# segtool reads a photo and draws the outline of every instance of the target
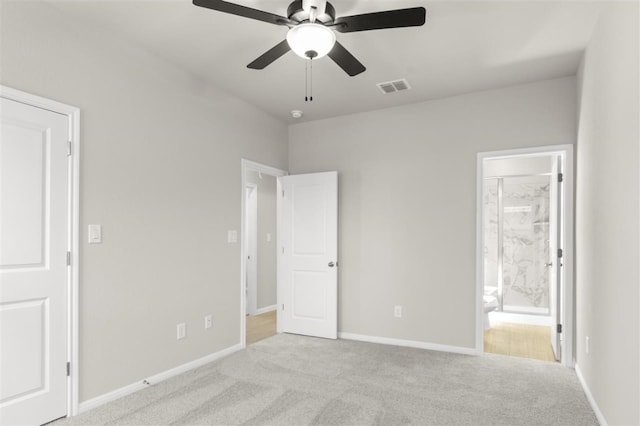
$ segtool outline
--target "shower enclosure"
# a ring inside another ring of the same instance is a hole
[[[537,175],[493,177],[485,178],[483,198],[484,208],[484,278],[485,288],[490,287],[496,288],[499,306],[498,311],[512,313],[536,315],[549,315],[549,249],[550,229],[549,225],[550,189],[550,174]]]

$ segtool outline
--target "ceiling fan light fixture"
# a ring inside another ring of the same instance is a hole
[[[286,38],[290,48],[297,55],[305,59],[316,59],[327,55],[332,49],[336,41],[336,37],[333,31],[321,24],[313,23],[304,23],[291,28],[288,32]]]

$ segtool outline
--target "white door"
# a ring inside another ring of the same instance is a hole
[[[68,268],[67,264],[69,195],[67,144],[68,138],[68,118],[64,115],[5,99],[0,99],[0,322],[0,424],[11,425],[45,423],[67,415],[67,290]]]
[[[562,274],[562,259],[559,255],[559,251],[562,247],[561,241],[562,219],[562,182],[559,178],[559,173],[561,173],[561,156],[552,157],[552,173],[550,181],[549,235],[549,259],[547,264],[549,280],[549,301],[551,321],[550,339],[552,347],[556,360],[560,360],[561,354],[561,335],[558,331],[558,326],[562,324],[561,306]]]
[[[278,209],[281,222],[278,231],[280,246],[278,265],[279,313],[282,320],[282,332],[337,339],[337,221],[338,217],[337,204],[338,184],[336,171],[310,174],[285,176],[278,179],[282,193],[278,198]]]

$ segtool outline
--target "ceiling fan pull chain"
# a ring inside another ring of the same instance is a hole
[[[310,74],[309,81],[310,91],[309,89],[310,95],[310,101],[313,101],[313,58],[310,58]]]
[[[305,102],[309,101],[313,101],[313,59],[311,56],[306,64],[305,73]]]
[[[308,84],[309,79],[308,75],[309,65],[305,60],[305,102],[309,101],[308,100],[308,96],[309,88],[308,90],[309,82]]]

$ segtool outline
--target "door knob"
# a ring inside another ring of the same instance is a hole
[[[332,261],[328,263],[329,268],[330,267],[332,267],[336,266],[334,262]]]

